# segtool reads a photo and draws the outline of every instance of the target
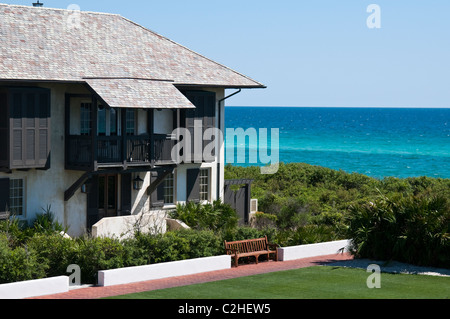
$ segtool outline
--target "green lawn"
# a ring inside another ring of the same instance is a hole
[[[369,289],[366,284],[369,274],[365,270],[348,268],[325,266],[316,266],[306,268],[238,278],[201,284],[165,289],[114,297],[118,299],[333,299],[337,298],[342,299],[439,299],[450,298],[450,278],[419,275],[389,274],[381,273],[381,289]]]

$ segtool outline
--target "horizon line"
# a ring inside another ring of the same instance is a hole
[[[248,105],[226,105],[226,107],[246,107],[269,108],[368,108],[366,109],[373,108],[388,108],[392,109],[396,108],[407,109],[450,109],[450,106],[268,106]]]

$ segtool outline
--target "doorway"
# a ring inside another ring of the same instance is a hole
[[[100,219],[107,217],[114,217],[118,216],[118,212],[117,208],[118,204],[118,175],[99,175],[98,180],[98,213]]]

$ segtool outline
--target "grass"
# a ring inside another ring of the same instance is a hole
[[[364,270],[349,268],[325,266],[306,268],[264,274],[193,285],[146,292],[114,297],[111,299],[446,299],[450,298],[450,278],[420,275],[393,274],[381,273],[381,289],[369,289],[366,284],[367,278],[371,275]]]

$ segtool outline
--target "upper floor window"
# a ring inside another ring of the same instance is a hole
[[[119,112],[114,108],[106,108],[103,106],[99,106],[98,111],[98,136],[118,136],[118,129],[120,126],[120,119]]]
[[[92,103],[81,103],[80,116],[81,135],[89,136],[91,135],[92,123],[92,113],[91,109],[92,107]]]
[[[126,135],[135,135],[136,129],[136,110],[132,109],[127,109],[126,112]]]

